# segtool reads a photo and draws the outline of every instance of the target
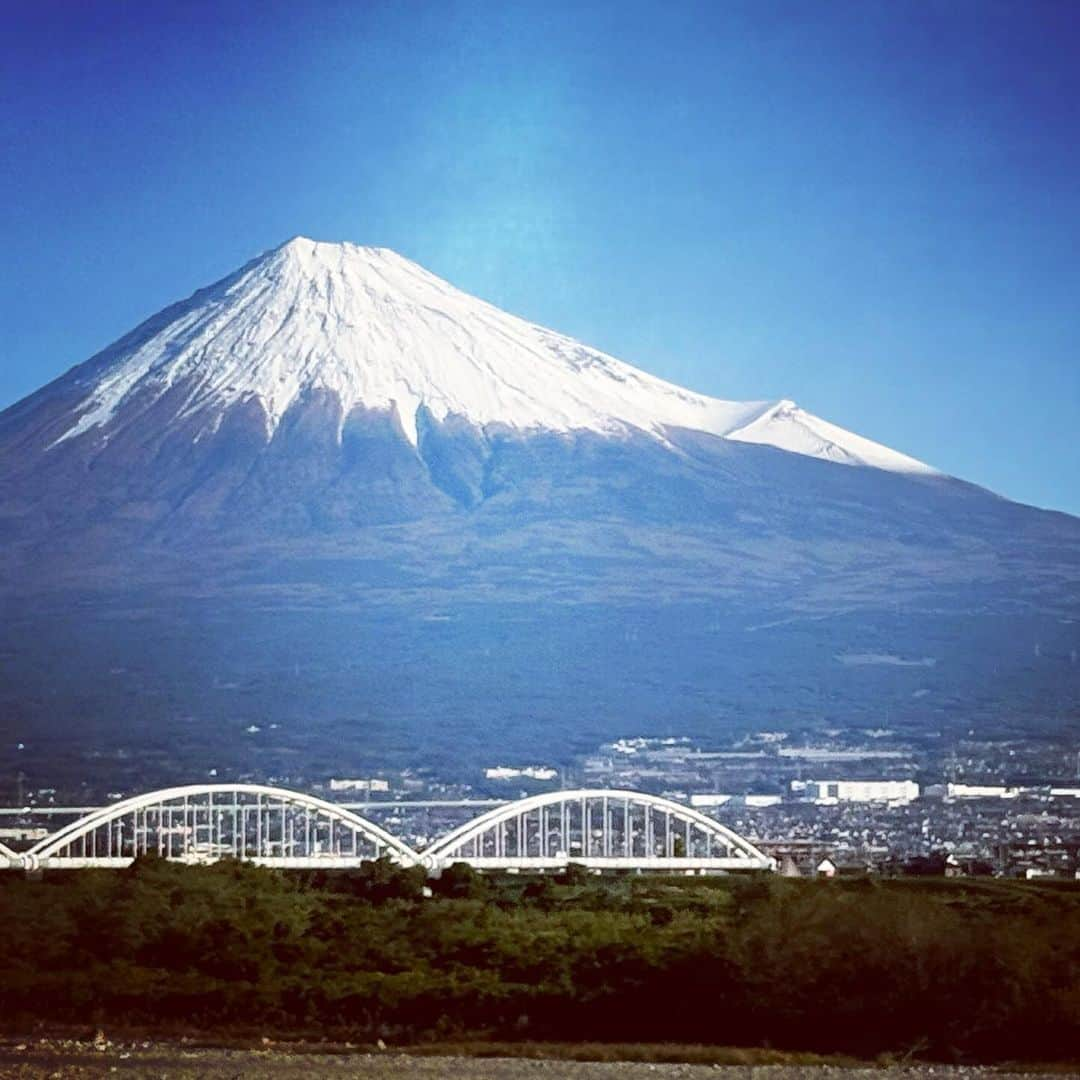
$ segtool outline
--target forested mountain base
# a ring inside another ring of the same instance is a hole
[[[424,897],[424,872],[368,863],[360,872],[289,875],[231,862],[196,868],[143,859],[127,871],[82,871],[29,880],[9,873],[0,878],[0,1015],[9,1032],[72,1023],[228,1035],[319,1036],[404,1043],[456,1039],[703,1043],[875,1056],[884,1054],[964,1061],[1074,1060],[1080,1047],[1080,887],[995,881],[791,881],[780,879],[596,878],[572,872],[562,878],[487,880],[460,866],[430,883],[434,896]]]

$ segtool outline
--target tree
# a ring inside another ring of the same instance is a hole
[[[489,883],[480,872],[467,863],[455,862],[449,867],[443,870],[441,874],[432,884],[432,892],[443,897],[457,899],[485,899],[489,892]]]
[[[589,869],[584,864],[573,862],[569,862],[566,866],[562,876],[562,883],[566,885],[575,886],[582,886],[589,883],[590,875]]]
[[[385,855],[377,859],[363,862],[359,870],[351,879],[354,895],[367,899],[374,903],[380,903],[390,900],[417,900],[422,897],[427,878],[423,866],[402,867]]]

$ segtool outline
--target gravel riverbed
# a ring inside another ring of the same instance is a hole
[[[96,1040],[50,1040],[4,1041],[0,1046],[0,1078],[72,1078],[109,1076],[171,1080],[230,1080],[241,1078],[280,1080],[309,1080],[322,1076],[371,1080],[527,1080],[562,1077],[568,1080],[692,1080],[722,1074],[726,1080],[830,1080],[834,1077],[862,1076],[885,1080],[893,1078],[956,1080],[978,1077],[1010,1078],[1079,1075],[1068,1070],[1049,1073],[1003,1071],[989,1068],[930,1065],[901,1066],[761,1065],[578,1061],[552,1058],[440,1056],[414,1055],[392,1051],[340,1050],[330,1053],[272,1046],[250,1049],[211,1048],[164,1042],[115,1043],[100,1037]]]

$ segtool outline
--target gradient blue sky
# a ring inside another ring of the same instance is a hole
[[[692,388],[726,398],[790,397],[817,414],[1019,500],[1080,513],[1080,8],[1077,3],[913,2],[505,3],[107,3],[4,3],[0,56],[1,408],[83,360],[151,313],[295,234],[393,247],[470,292]]]

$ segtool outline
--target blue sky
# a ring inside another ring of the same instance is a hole
[[[1013,498],[1080,514],[1080,6],[1072,3],[918,2],[500,3],[68,3],[6,4],[0,46],[0,225],[6,269],[0,280],[1,408],[105,346],[147,315],[295,234],[393,247],[468,291],[692,388],[726,398],[793,398],[813,412]]]

